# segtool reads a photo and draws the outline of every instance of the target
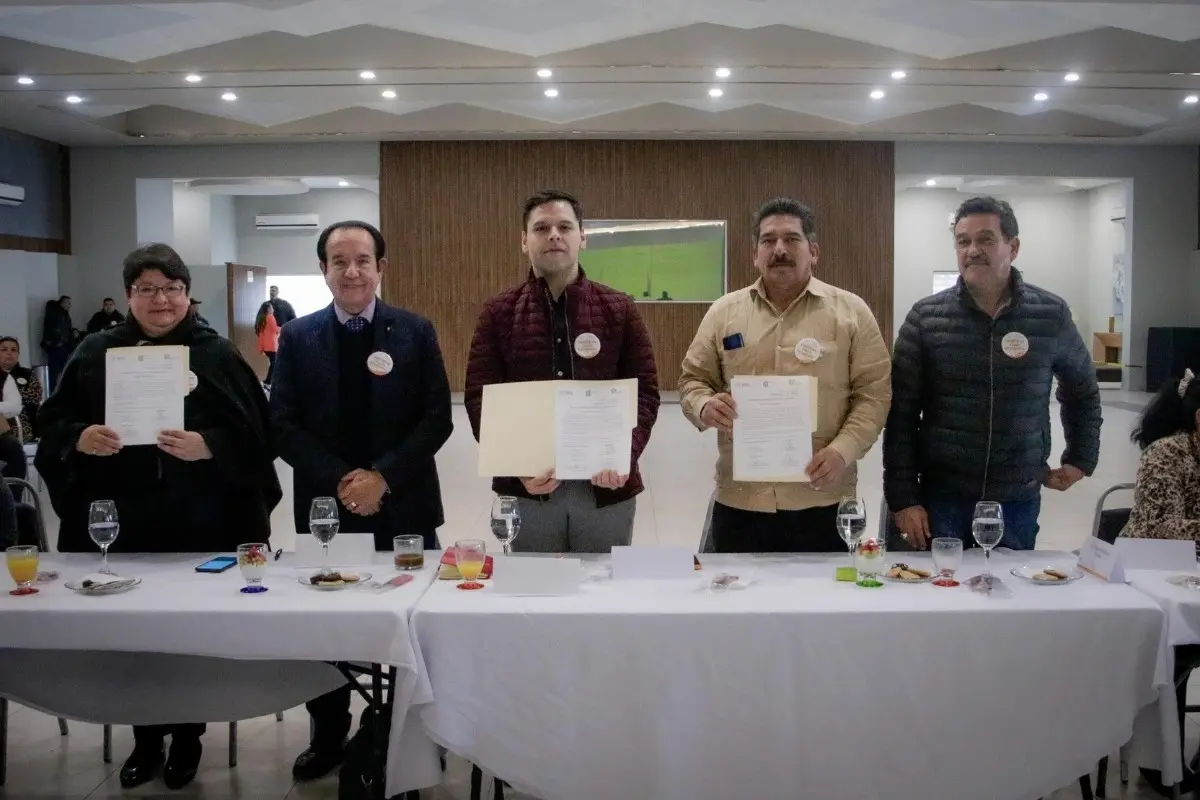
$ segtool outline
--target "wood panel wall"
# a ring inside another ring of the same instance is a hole
[[[861,295],[873,309],[884,332],[892,331],[893,279],[894,147],[882,142],[769,141],[588,140],[582,141],[435,141],[382,143],[380,179],[381,229],[389,244],[390,269],[383,277],[384,299],[431,318],[438,331],[453,391],[462,391],[468,348],[482,301],[524,278],[529,264],[519,249],[523,200],[542,188],[560,188],[580,198],[586,219],[727,219],[730,290],[749,285],[758,277],[753,265],[752,214],[763,201],[780,194],[797,198],[814,207],[822,254],[816,273],[822,279]],[[674,391],[682,358],[707,307],[706,304],[638,304],[653,339],[661,388]]]

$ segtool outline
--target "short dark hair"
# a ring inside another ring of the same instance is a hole
[[[114,303],[115,305],[115,301],[112,297],[107,297],[103,299],[102,304],[107,303]]]
[[[1011,205],[1007,202],[991,196],[977,196],[964,201],[957,209],[952,226],[952,230],[956,227],[959,221],[968,216],[981,215],[995,215],[999,217],[1002,237],[1007,241],[1019,235],[1019,229],[1017,219]]]
[[[546,189],[538,192],[527,199],[523,205],[522,230],[527,229],[529,220],[534,210],[543,205],[555,202],[566,202],[571,206],[577,222],[582,229],[583,223],[582,207],[579,200],[571,194],[562,190]]]
[[[1131,438],[1143,451],[1157,440],[1182,432],[1194,433],[1196,429],[1196,416],[1200,408],[1200,378],[1182,376],[1169,378],[1144,410]],[[1180,392],[1181,385],[1185,390]]]
[[[170,280],[182,282],[189,292],[191,287],[191,273],[175,249],[165,243],[151,243],[135,249],[123,261],[123,281],[127,296],[129,295],[136,280],[147,270],[157,270]]]
[[[377,261],[386,257],[386,243],[380,231],[372,224],[357,220],[347,220],[332,224],[322,231],[317,241],[316,248],[319,262],[323,264],[327,263],[327,244],[331,235],[338,230],[353,230],[357,229],[366,231],[371,237],[374,243],[375,257]]]
[[[0,344],[3,344],[7,342],[11,342],[15,344],[20,351],[20,344],[17,338],[10,336],[0,336]]]
[[[800,219],[803,233],[809,242],[816,242],[816,219],[815,214],[811,208],[803,203],[788,197],[776,197],[764,203],[756,212],[753,219],[753,239],[757,243],[761,230],[761,224],[768,217],[779,215],[793,216]]]
[[[65,300],[69,300],[73,299],[70,296],[66,295],[61,295],[58,301],[60,303],[64,301]]]

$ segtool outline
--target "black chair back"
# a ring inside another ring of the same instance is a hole
[[[38,545],[40,552],[48,552],[49,546],[40,500],[33,486],[25,480],[6,478],[5,483],[14,498],[17,527],[17,545]]]
[[[1109,544],[1113,544],[1129,521],[1132,509],[1128,508],[1103,509],[1099,515],[1096,537]]]

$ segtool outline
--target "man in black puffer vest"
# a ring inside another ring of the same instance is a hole
[[[1012,264],[1019,252],[1018,224],[1010,204],[988,196],[966,200],[956,212],[953,232],[961,277],[956,286],[918,302],[907,316],[894,346],[892,372],[893,399],[884,435],[884,479],[886,500],[902,536],[912,546],[923,550],[931,537],[955,537],[972,546],[971,526],[975,502],[986,500],[1001,502],[1005,525],[1001,546],[1032,550],[1037,537],[1041,486],[1063,491],[1094,470],[1099,457],[1101,414],[1099,391],[1092,362],[1064,300],[1024,281]],[[1051,469],[1050,391],[1053,377],[1058,379],[1057,395],[1067,446],[1058,468]]]

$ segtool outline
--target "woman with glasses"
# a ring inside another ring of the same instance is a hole
[[[90,503],[102,499],[115,501],[121,528],[110,552],[231,552],[243,541],[269,542],[271,511],[281,498],[269,436],[267,402],[256,376],[230,343],[189,314],[190,273],[176,252],[163,243],[137,249],[125,259],[123,277],[131,313],[124,323],[87,337],[73,355],[63,373],[60,386],[39,411],[41,441],[35,464],[47,484],[54,507],[60,518],[59,551],[96,552],[87,530]],[[105,425],[106,350],[140,345],[185,346],[189,352],[189,390],[184,401],[184,429],[161,431],[156,445],[124,446],[117,432]],[[160,726],[134,726],[135,747],[119,775],[126,789],[151,781],[161,768],[167,788],[181,788],[193,779],[200,760],[203,723]],[[166,733],[172,736],[170,754],[164,759],[163,744]]]

